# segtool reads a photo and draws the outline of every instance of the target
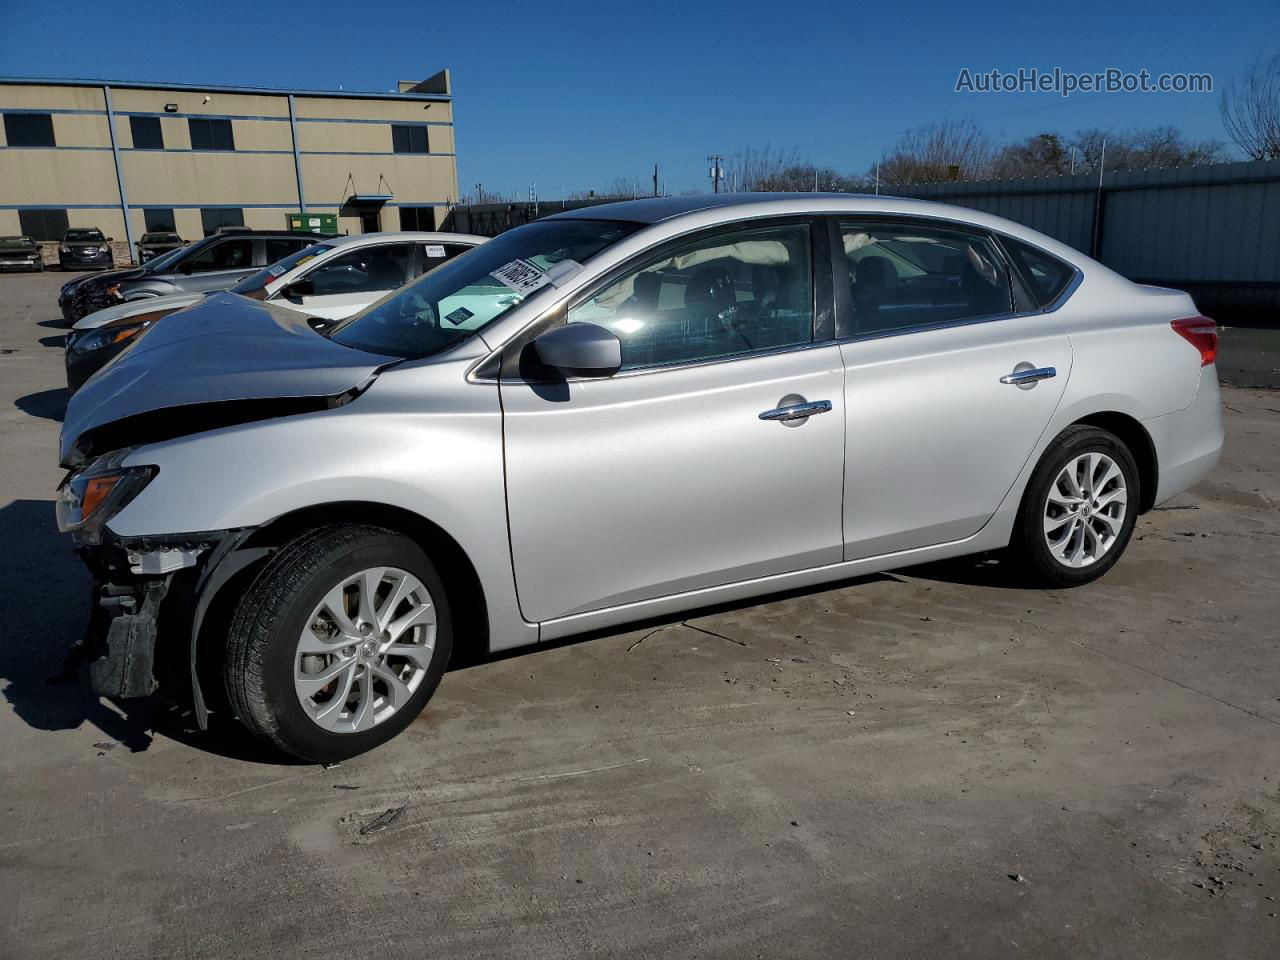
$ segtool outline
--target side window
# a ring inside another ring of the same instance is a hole
[[[189,133],[192,149],[199,151],[231,151],[235,149],[232,124],[229,119],[193,118],[188,119]]]
[[[428,135],[426,126],[415,124],[392,124],[392,140],[394,153],[419,153],[424,154],[428,152]]]
[[[200,208],[204,236],[211,236],[221,228],[229,226],[243,226],[244,224],[242,208]]]
[[[809,226],[797,224],[735,231],[704,238],[671,251],[617,281],[569,311],[568,322],[592,322],[612,330],[622,341],[622,369],[710,359],[809,342],[813,335],[813,302]]]
[[[7,146],[12,147],[56,147],[56,142],[51,113],[7,113],[3,117]]]
[[[199,273],[235,269],[252,265],[252,254],[253,240],[245,238],[225,240],[215,243],[201,251],[186,261],[192,272]]]
[[[265,252],[265,263],[269,265],[289,256],[314,242],[300,238],[268,238],[264,240]]]
[[[38,241],[55,241],[60,240],[69,227],[68,214],[65,209],[20,209],[19,214],[20,230],[23,235],[29,236]]]
[[[841,224],[844,257],[847,265],[855,334],[884,333],[1008,313],[1013,309],[1010,279],[992,240],[983,233],[942,226],[845,222]]]
[[[1038,304],[1043,307],[1053,302],[1070,283],[1075,274],[1074,268],[1055,257],[1027,243],[1008,237],[1002,237],[1002,242],[1025,280]]]
[[[387,291],[399,287],[407,280],[411,251],[411,244],[393,244],[359,248],[335,257],[305,275],[305,279],[312,282],[317,296]]]
[[[453,258],[473,248],[469,245],[446,243],[424,243],[422,247],[423,251],[423,273]]]

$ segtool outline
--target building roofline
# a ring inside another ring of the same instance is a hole
[[[451,95],[433,93],[295,89],[291,88],[241,86],[221,84],[167,83],[162,82],[117,80],[97,78],[75,78],[32,76],[26,77],[0,76],[0,85],[40,85],[97,87],[108,86],[119,89],[167,90],[187,92],[232,93],[239,94],[351,99],[451,102]]]

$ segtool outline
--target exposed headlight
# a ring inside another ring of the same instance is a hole
[[[108,285],[105,289],[105,295],[112,297],[119,297],[120,285],[119,283]]]
[[[68,245],[62,244],[64,245],[60,245],[59,249],[61,253],[71,253],[71,249]]]
[[[99,252],[104,253],[109,252],[109,248],[105,243],[99,247]]]
[[[139,335],[149,324],[144,322],[119,326],[112,324],[97,328],[69,342],[70,347],[74,353],[91,353],[132,339]]]
[[[155,466],[120,467],[121,462],[133,451],[129,448],[106,455],[79,472],[70,473],[59,486],[57,493],[56,514],[59,531],[74,532],[81,543],[100,543],[104,525],[131,501],[159,471]]]

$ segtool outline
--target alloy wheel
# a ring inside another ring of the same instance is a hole
[[[349,576],[331,588],[313,611],[299,638],[295,655],[294,684],[296,695],[309,718],[324,730],[336,733],[361,733],[388,719],[408,702],[426,675],[434,652],[437,614],[429,589],[412,573],[393,567],[374,567]]]
[[[1062,468],[1049,489],[1043,516],[1043,534],[1051,554],[1063,565],[1074,568],[1087,567],[1099,560],[1111,549],[1122,531],[1127,510],[1127,491],[1123,471],[1111,457],[1099,452],[1088,452],[1075,457]]]

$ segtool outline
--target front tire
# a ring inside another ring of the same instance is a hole
[[[228,630],[224,676],[229,701],[242,724],[289,755],[313,762],[335,762],[367,751],[393,738],[412,722],[435,691],[447,665],[452,648],[452,625],[443,583],[427,555],[413,542],[385,528],[355,524],[325,527],[304,534],[274,553],[242,598]]]
[[[1036,584],[1055,587],[1079,586],[1100,578],[1116,563],[1131,539],[1141,499],[1139,474],[1132,453],[1117,436],[1100,428],[1082,424],[1067,427],[1045,450],[1024,493],[1010,549],[1025,576]]]

